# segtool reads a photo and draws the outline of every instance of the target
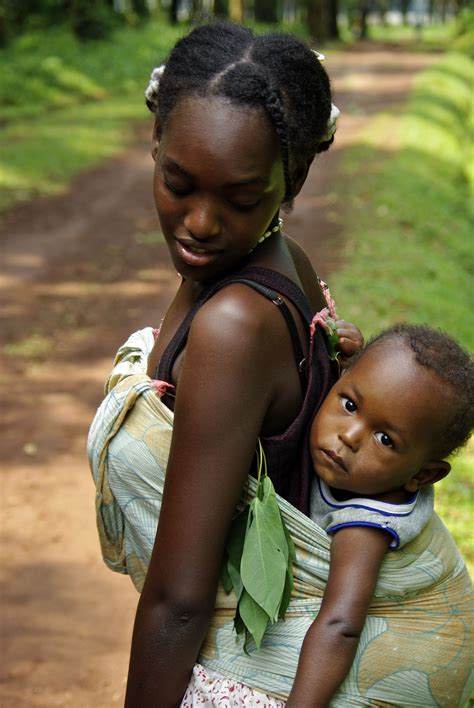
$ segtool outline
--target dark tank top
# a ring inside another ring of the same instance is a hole
[[[284,295],[295,306],[307,327],[308,341],[310,337],[309,326],[313,317],[307,297],[293,281],[278,272],[262,267],[248,266],[226,277],[204,289],[183,321],[165,350],[155,371],[155,379],[172,382],[171,373],[175,360],[185,346],[192,321],[199,308],[217,292],[226,286],[235,283],[245,284],[261,293],[275,304],[285,318],[291,337],[296,364],[299,373],[303,396],[303,401],[299,412],[287,429],[279,435],[260,438],[266,457],[268,472],[277,493],[283,497],[305,514],[309,516],[310,490],[314,474],[309,451],[309,427],[313,417],[336,379],[336,372],[329,359],[324,334],[321,328],[317,327],[309,345],[308,355],[305,360],[295,323],[290,311],[279,295]],[[173,409],[174,399],[168,395],[162,399],[169,408]]]

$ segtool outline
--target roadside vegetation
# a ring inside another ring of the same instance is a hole
[[[79,172],[122,150],[130,141],[137,121],[151,118],[144,102],[143,94],[148,78],[146,71],[160,64],[184,29],[151,22],[137,28],[123,27],[116,30],[111,39],[83,44],[65,28],[52,29],[46,34],[40,31],[22,35],[0,52],[1,73],[0,82],[0,209],[36,195],[54,194],[66,189],[70,179]]]
[[[168,24],[160,13],[145,22],[138,22],[135,15],[115,19],[105,39],[81,40],[68,24],[56,24],[52,15],[46,32],[44,24],[49,16],[27,20],[22,14],[25,25],[19,34],[14,34],[0,51],[0,152],[0,210],[39,195],[55,194],[65,190],[74,175],[121,151],[130,141],[137,121],[151,119],[144,105],[143,93],[147,80],[146,67],[153,68],[161,63],[178,37],[190,28],[187,24]],[[459,14],[456,26],[452,23],[430,25],[423,34],[423,41],[416,40],[413,27],[402,27],[399,31],[411,47],[429,47],[432,40],[436,40],[438,47],[447,42],[455,30],[467,48],[466,33],[472,32],[472,13],[465,10]],[[379,39],[390,40],[395,30],[382,25],[370,27],[370,32]],[[292,21],[291,25],[278,25],[308,38],[308,23]],[[344,40],[344,44],[330,42],[332,48],[354,41],[354,32],[341,22],[340,34]],[[51,3],[48,12],[56,11],[60,6]],[[254,28],[268,27],[252,20]],[[86,22],[89,32],[97,26]],[[135,17],[135,26],[130,26],[131,18]]]
[[[343,317],[357,322],[368,336],[396,321],[427,323],[452,333],[469,351],[474,351],[474,298],[472,286],[474,267],[474,251],[472,239],[472,204],[470,200],[474,179],[470,148],[472,141],[471,89],[472,63],[465,54],[448,53],[429,69],[419,75],[410,101],[402,115],[397,112],[381,114],[368,125],[357,146],[345,151],[340,170],[340,191],[347,206],[341,218],[345,236],[344,265],[331,279],[333,292]],[[437,486],[437,509],[473,568],[474,561],[471,518],[474,486],[474,448],[473,444],[452,460],[453,472]]]
[[[360,324],[367,336],[399,319],[430,323],[450,332],[468,348],[474,351],[474,332],[472,288],[473,254],[469,200],[474,180],[470,149],[473,128],[470,107],[471,60],[474,13],[466,9],[459,15],[454,45],[460,52],[447,54],[420,76],[407,109],[380,115],[371,121],[357,146],[345,151],[338,179],[345,206],[341,219],[346,241],[343,267],[332,279],[332,289],[344,316]],[[186,25],[173,26],[153,20],[136,27],[117,27],[108,39],[82,43],[65,28],[29,31],[14,38],[0,53],[0,210],[38,195],[55,194],[67,189],[74,175],[119,152],[130,142],[137,121],[151,119],[142,99],[147,77],[143,70],[160,64]],[[438,486],[437,507],[468,560],[474,564],[474,552],[470,522],[473,486],[474,450],[474,445],[453,460],[453,473]],[[410,42],[410,46],[422,48],[452,42],[446,28],[426,28],[417,44],[413,38],[413,28],[390,29],[382,26],[370,29],[376,39]]]

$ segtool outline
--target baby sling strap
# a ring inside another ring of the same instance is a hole
[[[306,392],[308,381],[307,364],[300,338],[293,316],[280,294],[286,296],[295,306],[306,325],[311,321],[311,312],[307,299],[298,286],[285,276],[270,269],[254,266],[250,266],[243,269],[236,274],[226,277],[203,291],[190,310],[165,350],[155,370],[155,379],[171,382],[172,367],[178,355],[185,346],[187,338],[194,316],[201,306],[217,292],[227,285],[238,283],[248,285],[272,302],[277,306],[286,322],[291,340],[303,398]]]

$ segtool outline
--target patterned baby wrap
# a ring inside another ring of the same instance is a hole
[[[462,559],[450,535],[438,517],[434,515],[419,536],[400,550],[388,553],[382,567],[374,597],[351,671],[331,702],[334,708],[352,706],[439,706],[443,708],[467,705],[473,686],[472,664],[472,586]],[[97,412],[89,434],[88,452],[96,489],[97,524],[104,560],[111,570],[129,574],[137,589],[142,588],[156,532],[173,426],[173,413],[160,401],[161,385],[146,375],[146,361],[154,339],[153,330],[148,328],[132,335],[119,351],[106,388],[107,395]],[[198,660],[204,667],[283,700],[287,698],[293,682],[303,638],[319,609],[328,575],[330,538],[320,527],[280,497],[279,505],[296,547],[295,585],[286,617],[268,629],[259,650],[246,654],[233,629],[235,597],[219,588],[213,618]],[[255,480],[249,476],[244,495],[247,499],[255,490]]]

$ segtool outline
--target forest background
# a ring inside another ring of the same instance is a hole
[[[409,3],[373,0],[245,0],[113,0],[0,0],[0,385],[2,400],[0,455],[2,490],[1,637],[5,649],[0,670],[1,708],[66,706],[111,708],[123,703],[131,630],[137,597],[130,580],[109,572],[102,563],[94,521],[94,490],[87,464],[84,441],[115,351],[132,330],[158,323],[177,285],[153,208],[149,148],[152,118],[144,105],[143,91],[151,68],[161,64],[177,38],[203,19],[217,15],[241,18],[260,32],[271,27],[296,32],[324,54],[341,116],[334,146],[317,159],[293,212],[285,216],[285,228],[305,247],[322,277],[328,279],[341,316],[358,323],[366,336],[395,321],[427,322],[450,332],[474,352],[474,245],[472,235],[472,189],[474,181],[472,92],[474,35],[474,11],[451,0],[413,0]],[[474,452],[473,444],[452,460],[453,472],[436,487],[436,508],[474,571],[472,520]]]
[[[472,283],[473,264],[472,225],[472,54],[474,26],[473,13],[461,0],[400,0],[396,6],[385,0],[171,0],[161,5],[151,0],[4,0],[0,7],[0,148],[0,216],[7,220],[16,206],[38,197],[63,193],[75,176],[126,148],[142,116],[143,67],[160,64],[176,39],[194,24],[215,15],[245,21],[259,31],[274,25],[299,34],[329,53],[347,51],[362,39],[417,52],[433,52],[433,62],[418,76],[408,103],[394,110],[378,112],[362,131],[358,144],[347,150],[338,165],[338,190],[344,194],[344,209],[330,218],[345,231],[340,260],[330,281],[344,316],[357,322],[368,335],[397,319],[432,323],[454,334],[469,350],[474,350]],[[471,523],[474,452],[472,445],[453,459],[453,471],[438,492],[437,508],[471,565],[474,559]],[[37,325],[25,334],[14,333],[2,346],[2,355],[25,366],[46,360],[55,345],[54,337]],[[141,234],[142,243],[151,245],[161,242],[159,231]],[[35,443],[25,440],[22,453],[35,457]]]

